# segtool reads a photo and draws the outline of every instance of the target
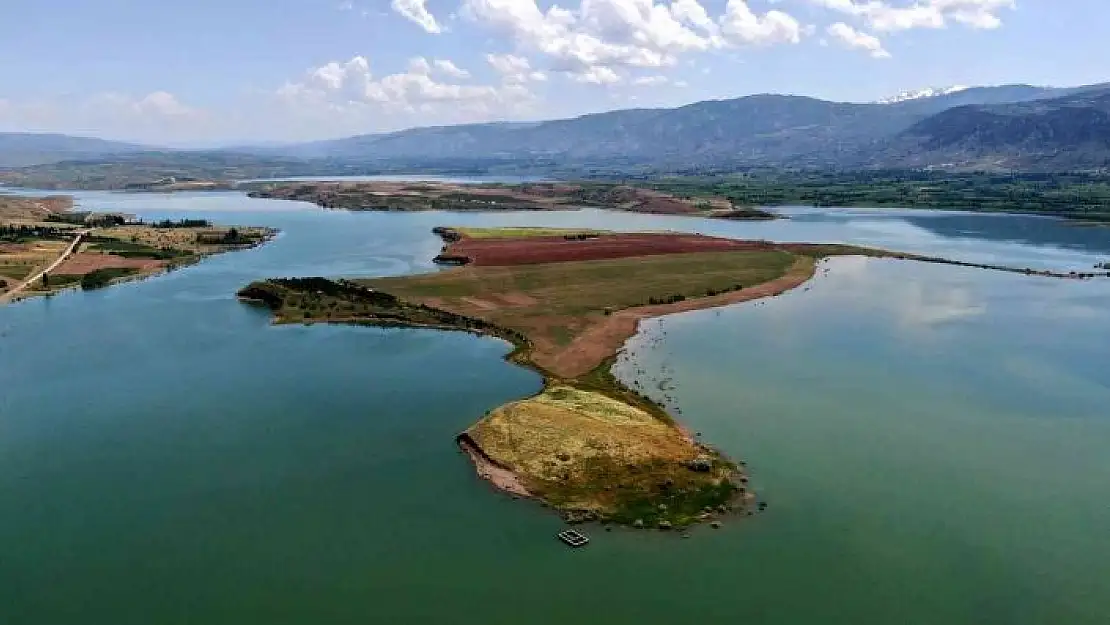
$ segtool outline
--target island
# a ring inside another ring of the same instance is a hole
[[[190,219],[145,222],[126,215],[111,213],[72,212],[72,198],[62,196],[34,197],[0,195],[0,304],[32,296],[51,295],[68,288],[96,289],[123,281],[145,277],[194,263],[209,255],[258,246],[272,238],[277,230],[261,227],[216,226],[206,220]]]
[[[780,218],[778,214],[746,206],[736,206],[727,198],[704,193],[683,195],[623,184],[595,182],[540,182],[516,184],[464,184],[441,182],[406,182],[375,181],[371,182],[317,182],[269,183],[258,185],[247,193],[251,197],[311,202],[324,208],[360,211],[538,211],[569,210],[585,207],[663,215],[683,215],[734,220],[771,220]]]

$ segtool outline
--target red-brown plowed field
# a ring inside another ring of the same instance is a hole
[[[721,251],[773,249],[774,244],[758,241],[739,241],[688,234],[618,234],[583,240],[568,240],[561,236],[550,237],[494,238],[485,239],[465,238],[448,246],[445,253],[452,256],[466,256],[475,266],[504,266],[623,258],[641,256]]]

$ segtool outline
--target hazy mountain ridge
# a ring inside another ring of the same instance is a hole
[[[1110,109],[1110,83],[1065,89],[1019,85],[976,87],[887,103],[840,103],[799,96],[763,94],[727,100],[704,101],[670,109],[628,109],[541,122],[475,124],[422,128],[291,145],[204,151],[156,150],[128,144],[54,135],[0,135],[0,165],[25,162],[34,154],[43,154],[77,180],[91,163],[115,160],[143,162],[145,171],[187,171],[196,162],[205,176],[260,171],[278,175],[375,172],[405,166],[412,169],[499,166],[578,169],[584,171],[677,171],[761,167],[858,169],[863,168],[1042,169],[1103,168],[1110,160],[1106,131]],[[104,179],[122,180],[124,172],[100,172]],[[49,174],[51,166],[31,169]],[[246,162],[257,157],[259,168]],[[73,156],[61,158],[67,148]]]
[[[758,95],[728,100],[704,101],[672,109],[632,109],[529,124],[486,124],[414,129],[381,135],[370,135],[313,144],[320,155],[367,160],[438,158],[517,158],[542,157],[595,162],[613,159],[662,167],[698,165],[821,167],[882,166],[873,155],[879,153],[890,156],[894,165],[906,160],[895,147],[912,143],[901,136],[931,117],[962,106],[983,106],[1042,101],[1109,89],[1106,84],[1064,89],[1022,85],[974,87],[931,96],[886,103],[837,103],[799,96]],[[922,153],[915,160],[920,166],[940,165],[948,161]],[[960,125],[973,141],[976,134],[966,123]],[[1035,150],[1035,145],[1027,142],[1024,150]],[[1066,147],[1053,146],[1051,155]]]
[[[142,151],[150,148],[135,144],[94,138],[73,136],[61,134],[17,133],[0,133],[0,167],[19,167],[82,158],[96,158]]]

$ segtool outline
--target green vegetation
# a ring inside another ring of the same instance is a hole
[[[0,224],[0,243],[26,243],[38,240],[69,240],[74,236],[71,229],[39,225],[6,225]]]
[[[43,276],[43,286],[48,287],[52,289],[57,288],[61,288],[77,284],[82,282],[84,276],[80,274],[49,274]]]
[[[179,220],[171,220],[167,219],[151,223],[150,226],[154,228],[161,228],[165,229],[172,228],[208,228],[212,227],[212,223],[208,220],[202,219],[190,219],[184,218]]]
[[[26,264],[2,264],[0,267],[0,275],[17,280],[23,280],[33,273],[36,269],[36,265]]]
[[[101,251],[125,258],[133,258],[163,260],[170,260],[193,256],[192,252],[167,247],[159,249],[143,244],[102,237],[94,237],[89,240],[100,241],[90,245],[88,250]]]
[[[80,284],[82,289],[87,290],[92,290],[102,288],[108,286],[114,280],[137,273],[137,269],[127,268],[101,268],[85,274],[81,277]]]
[[[933,171],[792,172],[780,173],[759,171],[743,174],[703,177],[663,178],[644,183],[652,188],[684,197],[723,196],[740,206],[765,206],[798,205],[825,207],[888,207],[1029,213],[1097,221],[1110,221],[1110,176],[1082,173],[1060,174],[996,174],[980,173],[958,174]]]

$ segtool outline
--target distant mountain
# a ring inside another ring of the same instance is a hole
[[[757,95],[728,100],[706,101],[671,109],[632,109],[529,124],[480,124],[416,129],[305,144],[280,152],[290,156],[368,161],[470,158],[475,159],[548,159],[579,163],[624,163],[663,168],[712,166],[720,168],[758,166],[819,167],[853,167],[874,161],[871,153],[888,145],[893,139],[932,116],[962,106],[1029,102],[1096,90],[1103,86],[1061,89],[1023,85],[935,90],[882,103],[840,103],[799,96]]]
[[[1098,169],[1110,167],[1110,85],[1074,90],[1062,97],[1001,104],[958,106],[929,117],[915,124],[890,141],[874,158],[873,165],[911,167],[938,166],[950,169]]]
[[[932,90],[882,103],[844,103],[799,96],[765,95],[700,102],[676,108],[619,110],[567,119],[527,123],[492,123],[423,128],[300,144],[201,151],[145,151],[141,146],[55,135],[0,135],[0,166],[31,162],[48,163],[0,175],[4,180],[108,188],[161,176],[227,179],[297,175],[327,175],[422,171],[465,173],[487,172],[572,175],[625,175],[646,172],[716,172],[750,168],[824,168],[1071,169],[1106,168],[1110,154],[1106,133],[1110,84],[1061,89],[1023,85]]]
[[[67,160],[97,158],[141,151],[150,149],[149,147],[94,138],[78,137],[58,134],[16,133],[0,133],[0,167],[18,167],[59,162]]]

